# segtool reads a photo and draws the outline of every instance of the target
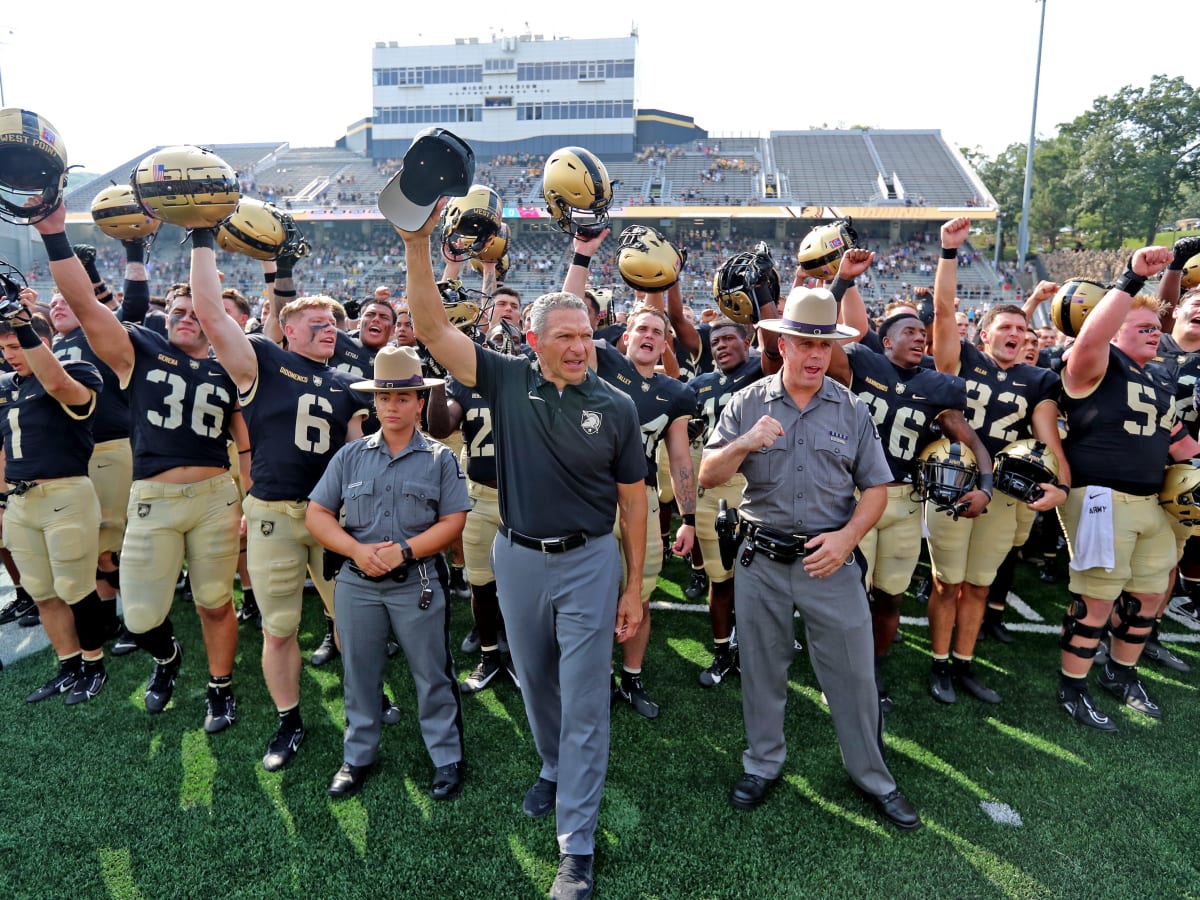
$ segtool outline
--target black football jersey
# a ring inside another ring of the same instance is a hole
[[[130,437],[130,414],[128,398],[115,373],[97,356],[88,343],[82,328],[77,328],[71,332],[60,337],[53,347],[54,355],[62,361],[84,361],[92,364],[98,371],[103,381],[103,389],[97,398],[96,409],[92,425],[93,438],[99,443]]]
[[[485,399],[477,392],[451,377],[447,382],[446,394],[461,406],[463,411],[462,430],[463,444],[467,454],[467,476],[474,481],[495,484],[497,479],[494,440],[490,407]]]
[[[229,419],[235,408],[236,388],[220,363],[210,357],[195,359],[170,344],[167,339],[142,326],[125,323],[134,351],[134,363],[126,385],[130,406],[130,436],[133,453],[133,478],[144,479],[178,466],[229,467]]]
[[[646,482],[652,486],[657,486],[657,449],[671,423],[681,417],[690,418],[695,406],[693,394],[679,381],[663,374],[657,373],[648,378],[643,377],[623,354],[607,344],[597,344],[598,376],[634,400],[637,409],[647,467]]]
[[[1162,334],[1157,354],[1153,362],[1164,368],[1175,383],[1176,412],[1179,419],[1194,439],[1200,430],[1200,412],[1195,408],[1194,395],[1200,374],[1200,351],[1183,351],[1170,334]]]
[[[65,407],[47,393],[36,377],[21,377],[14,373],[0,374],[0,430],[3,434],[5,457],[5,477],[9,482],[86,476],[93,449],[92,420],[96,404],[95,397],[79,407]],[[98,395],[104,390],[101,376],[95,367],[85,361],[66,361],[63,365],[69,375]]]
[[[354,375],[356,380],[373,379],[373,365],[376,351],[366,347],[359,341],[339,329],[336,335],[336,344],[334,353],[329,361],[329,367]]]
[[[1042,402],[1058,398],[1060,377],[1052,371],[1021,363],[1004,370],[992,359],[969,343],[962,341],[958,375],[965,381],[967,394],[967,419],[993,458],[1000,450],[1013,441],[1032,438],[1031,418],[1033,410]]]
[[[702,374],[687,384],[692,393],[695,401],[694,417],[704,419],[704,431],[692,441],[702,447],[706,444],[725,406],[734,393],[762,378],[761,356],[752,355],[737,368],[728,374],[718,370]]]
[[[250,494],[264,501],[307,498],[319,480],[332,456],[345,442],[349,424],[353,416],[367,412],[370,400],[350,388],[359,378],[281,348],[263,336],[249,336],[258,363],[258,376],[248,391],[239,397],[253,448],[251,475],[253,483]]]
[[[893,364],[887,357],[859,344],[852,344],[845,348],[853,374],[850,388],[871,410],[894,480],[903,483],[912,483],[917,454],[937,437],[935,419],[944,410],[953,409],[965,412],[967,401],[966,385],[962,378],[918,366],[912,369],[904,369]]]
[[[674,352],[680,372],[679,380],[686,383],[691,381],[703,374],[714,371],[714,361],[712,355],[710,341],[711,326],[707,323],[697,323],[695,327],[700,341],[699,352],[694,356],[675,339],[674,346]]]
[[[1153,364],[1141,367],[1115,346],[1110,345],[1108,367],[1100,383],[1087,397],[1072,398],[1064,391],[1061,401],[1067,422],[1067,436],[1064,443],[1074,485],[1102,486],[1141,496],[1157,494],[1162,485],[1164,467],[1169,463],[1170,434],[1176,425],[1175,384],[1161,367]]]

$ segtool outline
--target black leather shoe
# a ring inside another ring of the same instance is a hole
[[[561,854],[558,871],[549,894],[551,900],[587,900],[593,896],[594,890],[593,867],[593,855]]]
[[[311,664],[315,667],[321,667],[340,656],[340,652],[336,645],[332,631],[328,631],[322,641],[313,653],[311,657]]]
[[[744,773],[734,786],[729,797],[731,803],[734,807],[742,809],[753,809],[759,806],[764,800],[768,791],[778,780],[750,774]]]
[[[523,803],[523,811],[525,815],[534,818],[543,818],[556,806],[557,783],[546,780],[539,776],[536,782],[526,793]]]
[[[355,766],[344,762],[333,778],[328,791],[329,796],[335,799],[345,799],[356,795],[362,788],[372,769],[372,765]]]
[[[874,795],[863,792],[866,797],[871,801],[880,815],[887,821],[902,830],[911,831],[919,829],[922,825],[921,819],[913,806],[898,789],[886,795]]]
[[[461,789],[464,763],[460,761],[436,768],[429,796],[436,800],[448,800],[457,796]]]

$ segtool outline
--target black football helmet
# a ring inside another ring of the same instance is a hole
[[[780,278],[766,243],[760,243],[753,252],[740,253],[726,260],[714,275],[713,294],[721,311],[729,318],[742,324],[753,324],[759,320],[761,307],[767,303],[778,303],[780,295]]]
[[[1056,455],[1043,443],[1032,439],[1013,441],[997,453],[994,462],[994,488],[1025,503],[1036,501],[1044,494],[1039,484],[1046,483],[1057,484],[1059,465]]]
[[[965,444],[942,438],[926,446],[919,454],[913,489],[922,501],[931,502],[941,511],[954,508],[965,495],[976,488],[979,472],[976,456]]]
[[[32,224],[43,220],[61,204],[67,183],[67,153],[62,137],[50,122],[35,112],[18,108],[0,108],[0,218],[16,224]]]

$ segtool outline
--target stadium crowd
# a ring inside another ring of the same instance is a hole
[[[146,713],[191,715],[170,705],[184,657],[207,655],[206,732],[217,734],[239,720],[234,688],[238,627],[263,629],[262,672],[279,716],[261,763],[269,771],[291,764],[303,742],[297,637],[306,580],[319,592],[329,629],[310,664],[342,658],[347,716],[344,759],[328,790],[337,799],[359,792],[373,770],[381,726],[400,719],[381,685],[388,657],[402,650],[417,682],[419,723],[433,769],[430,797],[450,800],[464,783],[462,696],[511,680],[522,692],[543,765],[523,804],[528,816],[558,815],[562,861],[553,896],[591,896],[594,826],[604,782],[610,702],[656,718],[649,602],[668,555],[691,561],[685,596],[710,605],[712,662],[697,674],[698,689],[720,689],[740,673],[749,746],[730,803],[754,809],[782,774],[786,669],[797,649],[791,615],[799,609],[850,777],[887,822],[909,831],[922,821],[883,763],[882,719],[895,711],[884,672],[926,535],[933,702],[1003,702],[974,663],[979,639],[1010,642],[1004,604],[1019,559],[1039,562],[1049,583],[1060,535],[1071,555],[1055,701],[1078,724],[1105,732],[1118,727],[1090,693],[1089,680],[1142,716],[1163,715],[1137,671],[1146,662],[1185,674],[1189,667],[1157,635],[1178,575],[1178,610],[1200,620],[1200,553],[1181,489],[1159,504],[1165,467],[1200,454],[1193,392],[1200,369],[1200,289],[1182,287],[1200,237],[1123,256],[1066,254],[1021,305],[960,303],[958,277],[975,262],[965,217],[897,247],[867,236],[827,260],[807,241],[770,247],[683,228],[669,241],[652,229],[546,234],[505,248],[542,296],[507,288],[485,240],[455,223],[485,216],[480,187],[449,203],[431,254],[439,212],[350,247],[291,236],[266,254],[222,255],[249,246],[221,222],[190,223],[187,255],[176,258],[137,235],[97,248],[70,245],[61,204],[34,217],[56,290],[45,298],[6,273],[0,340],[6,364],[4,562],[18,590],[0,625],[44,626],[56,654],[56,671],[27,701],[104,702],[105,654],[147,653]],[[170,622],[177,581],[193,595],[205,646],[181,647]],[[469,600],[475,624],[460,650],[476,662],[460,681],[448,636],[450,600]],[[546,189],[555,158],[511,158],[530,174],[490,192]],[[933,282],[870,301],[872,281],[912,274]],[[716,307],[697,315],[681,297],[711,287]],[[606,304],[596,288],[621,282],[634,300]],[[1033,311],[1052,298],[1054,330],[1031,327]],[[369,262],[382,262],[395,277],[368,283]],[[819,601],[825,589],[845,598],[835,616]],[[610,676],[614,632],[622,657]],[[1110,462],[1142,459],[1136,473]]]

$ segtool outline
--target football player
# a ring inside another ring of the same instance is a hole
[[[299,698],[300,652],[297,640],[306,570],[311,576],[328,612],[333,608],[332,583],[324,576],[322,547],[305,527],[306,500],[333,455],[345,442],[359,438],[369,402],[349,388],[356,378],[327,365],[336,347],[335,301],[327,297],[289,298],[294,291],[290,268],[281,267],[275,282],[275,298],[288,301],[277,314],[288,348],[284,351],[266,336],[247,336],[221,306],[213,230],[197,229],[192,232],[192,277],[197,313],[238,392],[253,449],[250,488],[244,504],[248,537],[248,563],[263,621],[263,674],[279,715],[279,725],[262,760],[265,769],[273,772],[290,762],[304,737]]]
[[[713,661],[699,674],[700,683],[707,687],[716,686],[737,669],[737,650],[732,641],[734,600],[732,567],[726,568],[722,563],[716,531],[716,521],[721,499],[730,510],[738,508],[745,486],[745,477],[738,472],[726,483],[698,493],[696,508],[696,542],[702,547],[703,569],[707,575],[710,619],[714,645]],[[751,352],[750,335],[746,326],[727,318],[719,318],[708,324],[708,337],[717,371],[702,374],[688,383],[696,404],[691,430],[693,467],[697,470],[706,443],[716,425],[725,406],[736,392],[762,378],[763,374],[759,355]]]
[[[210,357],[208,340],[197,318],[186,284],[170,293],[167,339],[131,322],[123,325],[109,309],[96,301],[87,273],[71,252],[65,232],[65,210],[63,206],[35,225],[46,245],[52,275],[82,327],[90,345],[129,391],[133,478],[130,491],[129,518],[121,555],[125,564],[121,583],[126,626],[140,647],[154,657],[155,665],[145,693],[146,710],[160,714],[170,702],[183,657],[169,617],[176,583],[185,556],[197,613],[200,617],[210,672],[206,701],[205,730],[212,734],[234,722],[236,705],[231,686],[237,639],[237,622],[232,600],[232,577],[237,564],[239,519],[237,488],[229,474],[228,443],[236,410],[234,385],[218,362]],[[243,430],[239,446],[246,444]]]
[[[1034,437],[1056,454],[1062,484],[1070,484],[1057,427],[1057,375],[1019,361],[1023,356],[1028,325],[1023,309],[1012,305],[993,305],[978,323],[982,350],[959,338],[954,312],[958,249],[969,235],[970,220],[961,216],[941,226],[941,252],[934,283],[934,356],[938,371],[962,377],[966,383],[968,423],[978,435],[992,458],[1012,441]],[[932,661],[930,692],[936,701],[949,704],[956,702],[955,684],[984,703],[999,703],[1002,697],[979,678],[971,665],[985,610],[988,588],[1013,544],[1017,528],[1016,499],[1000,494],[989,501],[987,515],[974,518],[927,514],[933,586],[929,602]],[[1045,483],[1041,497],[1029,506],[1040,513],[1066,501],[1066,489],[1060,484]]]
[[[38,607],[42,624],[58,658],[58,670],[52,678],[25,698],[31,704],[65,692],[67,706],[94,699],[107,681],[102,643],[110,635],[110,623],[95,587],[94,567],[98,552],[100,505],[87,471],[94,444],[91,427],[97,396],[104,385],[92,364],[81,361],[61,362],[49,351],[51,328],[44,318],[32,315],[15,297],[5,296],[0,327],[0,348],[11,371],[0,375],[0,430],[3,434],[3,467],[7,490],[7,508],[3,514],[4,539],[22,573],[22,583]],[[13,283],[5,278],[5,295]]]
[[[1149,364],[1159,351],[1160,321],[1157,300],[1138,295],[1146,280],[1166,268],[1174,255],[1169,247],[1146,247],[1134,252],[1126,271],[1086,317],[1064,366],[1062,377],[1067,428],[1066,450],[1075,484],[1060,512],[1072,557],[1070,580],[1071,601],[1064,618],[1058,702],[1076,722],[1103,731],[1116,731],[1115,722],[1096,707],[1087,689],[1087,676],[1106,624],[1111,630],[1109,658],[1098,674],[1098,683],[1130,708],[1151,718],[1161,718],[1161,707],[1150,699],[1135,667],[1166,596],[1170,572],[1177,558],[1175,537],[1168,516],[1157,501],[1166,464],[1196,456],[1200,447],[1178,419],[1174,384],[1160,368]],[[1114,465],[1114,460],[1136,460],[1138,465]]]
[[[900,607],[918,562],[921,532],[921,503],[914,495],[918,452],[941,434],[970,448],[984,476],[981,486],[960,498],[958,515],[969,520],[982,514],[990,499],[990,456],[965,419],[966,389],[963,379],[921,366],[926,352],[926,326],[914,312],[900,310],[887,317],[876,332],[884,350],[879,354],[862,343],[834,344],[829,376],[847,385],[870,408],[892,475],[885,512],[858,545],[866,561],[875,653],[875,673],[882,711],[889,712],[894,704],[883,683],[883,669],[900,624]],[[869,267],[875,254],[857,248],[844,255],[838,278],[851,283],[843,292],[842,315],[846,323],[864,334],[868,318],[860,293],[852,281]]]
[[[654,370],[667,347],[668,316],[659,308],[643,306],[631,313],[624,355],[604,342],[595,342],[596,372],[602,379],[628,395],[637,407],[647,465],[646,479],[648,508],[646,553],[642,578],[643,623],[638,632],[624,647],[624,662],[619,682],[614,681],[614,696],[628,703],[645,718],[657,718],[659,707],[646,692],[641,673],[650,630],[649,603],[663,565],[663,545],[658,536],[659,503],[657,493],[658,464],[655,457],[660,443],[665,441],[670,462],[670,479],[683,524],[679,528],[671,551],[684,557],[690,553],[695,536],[696,490],[687,428],[694,408],[694,397],[682,383]],[[628,578],[638,578],[638,573],[630,572]]]

